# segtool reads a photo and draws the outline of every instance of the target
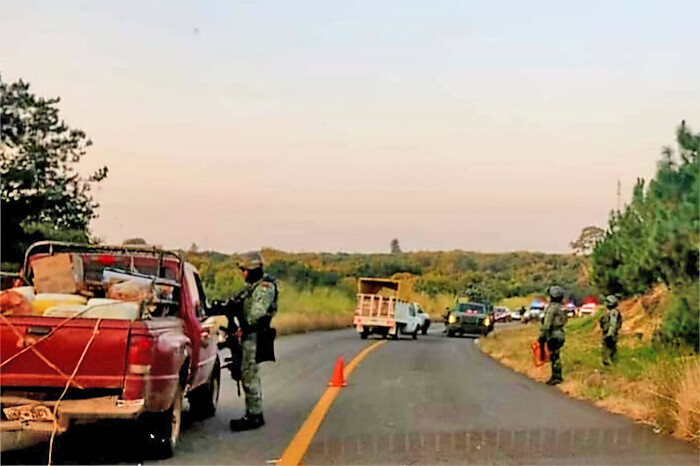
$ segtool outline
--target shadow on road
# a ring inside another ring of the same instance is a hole
[[[147,460],[155,460],[160,459],[149,454],[145,446],[144,437],[136,423],[124,423],[102,424],[95,424],[74,426],[65,434],[55,439],[52,463],[57,464],[98,464],[141,463]],[[22,450],[3,452],[2,457],[2,465],[39,464],[48,464],[49,443],[45,442]],[[183,435],[187,435],[187,431],[193,424],[206,421],[194,420],[186,410],[183,414],[182,425]]]

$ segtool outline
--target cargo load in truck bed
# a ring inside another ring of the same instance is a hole
[[[151,248],[76,245],[41,241],[28,249],[20,276],[25,283],[0,293],[0,444],[2,451],[19,448],[46,436],[64,432],[73,424],[107,420],[144,420],[138,424],[155,448],[168,456],[178,441],[183,396],[189,396],[191,409],[203,418],[214,414],[218,397],[220,367],[217,351],[215,325],[206,314],[206,301],[197,271],[177,253]]]

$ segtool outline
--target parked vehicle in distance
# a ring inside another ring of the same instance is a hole
[[[511,319],[511,310],[504,306],[497,306],[493,308],[494,314],[494,322],[509,322]]]
[[[197,270],[177,253],[154,248],[93,246],[45,241],[33,244],[27,251],[22,276],[28,285],[3,291],[24,297],[23,305],[14,309],[4,309],[0,332],[2,368],[0,375],[2,417],[0,428],[3,451],[25,447],[49,438],[55,428],[60,435],[76,424],[88,424],[100,421],[131,421],[139,428],[153,452],[160,456],[170,456],[179,440],[184,396],[189,398],[191,414],[198,419],[213,416],[217,408],[220,379],[216,324],[206,314],[205,298]],[[25,351],[31,345],[35,351]]]
[[[530,307],[523,316],[522,322],[541,321],[543,318],[546,305],[546,302],[542,300],[537,299],[532,301]]]
[[[422,334],[426,335],[431,323],[429,314],[425,313],[421,306],[417,303],[413,303],[416,311],[416,315],[419,321],[419,327]]]
[[[594,302],[587,302],[580,307],[579,313],[581,316],[586,315],[592,315],[596,313],[598,309],[598,305]]]
[[[400,288],[400,282],[396,280],[371,278],[360,278],[358,282],[357,304],[353,324],[362,339],[366,339],[370,334],[378,334],[384,337],[391,336],[395,339],[399,338],[401,334],[411,335],[413,339],[417,339],[420,322],[414,304],[401,299]]]
[[[525,307],[521,306],[520,308],[512,310],[510,316],[511,320],[516,320],[520,321],[523,317],[523,316],[526,311]]]
[[[467,297],[462,297],[457,299],[453,310],[449,313],[446,333],[448,337],[467,334],[486,335],[492,331],[494,327],[493,310],[491,303],[487,302],[472,302]]]
[[[570,301],[571,302],[566,303],[563,305],[564,309],[566,312],[568,317],[571,318],[576,317],[578,314],[578,310],[576,307],[575,303]]]

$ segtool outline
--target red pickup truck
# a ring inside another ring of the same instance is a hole
[[[201,418],[213,416],[217,406],[220,383],[220,370],[215,322],[206,315],[206,302],[197,270],[177,253],[154,248],[89,246],[40,241],[28,249],[21,274],[27,286],[14,288],[23,292],[30,307],[24,306],[24,312],[3,311],[0,321],[0,429],[2,450],[22,448],[62,433],[75,424],[111,420],[131,421],[144,430],[144,438],[157,456],[170,456],[178,442],[184,396],[188,398],[193,416]],[[67,299],[64,295],[33,294],[36,267],[45,257],[68,255],[82,275],[75,280],[80,286]],[[136,303],[127,296],[116,300],[110,291],[115,283],[133,285],[146,292]]]

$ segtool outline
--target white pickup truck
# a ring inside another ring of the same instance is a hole
[[[419,321],[419,328],[422,334],[426,335],[430,326],[431,322],[430,317],[422,308],[419,303],[413,303],[416,310],[416,315]]]
[[[402,335],[411,335],[412,339],[417,339],[422,321],[419,317],[415,305],[400,298],[400,282],[396,280],[371,278],[360,278],[358,282],[357,304],[353,324],[362,339],[366,339],[370,334],[378,334],[384,337],[392,336],[396,340]]]

